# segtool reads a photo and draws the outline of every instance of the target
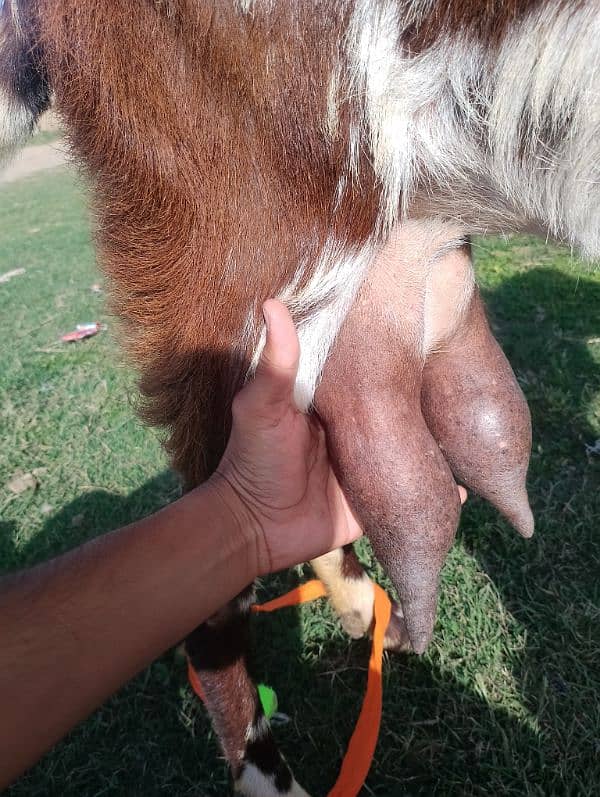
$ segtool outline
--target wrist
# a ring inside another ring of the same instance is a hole
[[[244,498],[242,490],[237,487],[234,477],[218,470],[200,489],[206,492],[209,499],[214,505],[219,515],[219,521],[224,531],[231,540],[235,555],[244,558],[249,583],[258,577],[271,572],[270,557],[263,525],[250,503]]]

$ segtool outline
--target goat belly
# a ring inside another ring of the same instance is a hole
[[[442,344],[437,351],[428,356],[423,373],[421,402],[423,414],[431,433],[437,441],[457,480],[493,504],[525,538],[533,534],[534,522],[526,490],[526,478],[531,448],[531,422],[528,406],[507,359],[490,331],[480,293],[475,289],[462,322],[451,337]]]

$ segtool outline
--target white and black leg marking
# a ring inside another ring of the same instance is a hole
[[[267,774],[257,765],[249,762],[244,765],[240,775],[235,783],[235,791],[245,797],[309,797],[308,793],[291,777],[289,783],[278,782],[277,776]]]
[[[372,631],[374,597],[373,584],[360,563],[351,544],[315,559],[310,562],[317,575],[325,585],[332,605],[346,633],[355,640]],[[410,646],[401,607],[393,600],[391,617],[386,633],[384,645],[387,650],[401,651],[409,650]]]
[[[362,568],[351,545],[344,548],[338,548],[312,561],[311,564],[316,574],[324,584],[331,604],[347,634],[352,638],[357,639],[365,635],[370,629],[373,619],[373,605],[374,597],[373,584]]]
[[[236,791],[245,797],[309,797],[295,781],[287,764],[277,748],[268,722],[263,712],[257,691],[247,669],[249,639],[250,607],[254,600],[254,589],[250,587],[187,637],[185,644],[187,655],[202,684],[206,705],[232,772]]]

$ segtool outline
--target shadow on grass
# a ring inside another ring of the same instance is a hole
[[[599,600],[598,465],[585,455],[584,444],[595,436],[586,418],[591,388],[599,389],[596,369],[583,340],[599,333],[600,285],[543,269],[522,273],[485,297],[505,349],[522,382],[532,409],[535,439],[529,492],[538,521],[538,535],[530,542],[521,541],[504,526],[492,511],[473,498],[465,514],[460,534],[462,542],[489,574],[505,605],[525,631],[526,645],[520,658],[511,662],[533,720],[529,724],[479,696],[471,683],[463,684],[428,658],[391,658],[386,669],[383,725],[375,761],[364,795],[597,794],[600,781],[599,648],[596,633]],[[228,793],[227,776],[207,717],[186,686],[184,668],[169,653],[123,689],[10,790],[9,795],[78,795],[222,795]],[[327,607],[323,612],[301,612],[291,609],[256,619],[256,676],[277,689],[281,709],[293,719],[275,733],[299,780],[316,797],[324,795],[333,783],[358,713],[366,681],[367,642],[349,643]],[[175,497],[178,488],[174,475],[164,472],[127,497],[98,493],[83,495],[49,520],[45,528],[18,557],[21,566],[55,553],[58,537],[63,550],[153,511]],[[260,596],[274,596],[297,584],[298,574],[290,572],[267,579]]]
[[[533,453],[529,476],[529,492],[537,526],[535,538],[525,544],[505,524],[497,522],[491,509],[477,507],[482,524],[463,523],[462,540],[489,574],[505,607],[525,630],[526,648],[515,670],[525,701],[538,726],[539,772],[543,772],[539,794],[596,794],[600,788],[600,639],[597,632],[600,603],[600,460],[585,449],[598,435],[589,422],[591,401],[600,394],[600,372],[585,341],[600,335],[600,284],[550,269],[532,269],[504,282],[500,288],[485,297],[504,349],[523,386],[532,413]]]

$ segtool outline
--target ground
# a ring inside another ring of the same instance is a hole
[[[33,144],[18,153],[14,160],[0,171],[0,184],[12,183],[39,172],[62,166],[68,161],[68,151],[62,141],[56,141],[52,139],[43,143]]]
[[[424,657],[389,657],[385,665],[383,727],[364,795],[598,795],[600,784],[600,533],[600,276],[565,251],[528,238],[476,240],[477,271],[496,330],[528,398],[533,415],[534,442],[529,484],[538,529],[532,541],[523,541],[489,508],[472,496],[464,512],[458,539],[445,568],[435,640]],[[161,451],[158,433],[145,429],[135,417],[135,377],[119,352],[118,329],[105,307],[104,294],[90,290],[101,279],[95,265],[84,188],[67,170],[58,169],[0,186],[0,275],[19,267],[25,270],[0,286],[0,568],[9,570],[31,564],[148,513],[178,496],[178,485]],[[6,793],[11,797],[214,797],[228,793],[227,774],[203,708],[192,698],[181,663],[169,652],[118,693]],[[289,723],[274,730],[301,783],[316,797],[322,797],[334,781],[364,693],[368,643],[347,640],[324,602],[256,619],[256,669],[260,680],[274,687]],[[107,322],[108,330],[80,344],[60,345],[57,337],[80,322]],[[274,595],[304,576],[300,570],[264,581],[263,595]],[[15,495],[7,485],[19,472],[32,474],[38,486]],[[377,573],[365,543],[360,556]]]

